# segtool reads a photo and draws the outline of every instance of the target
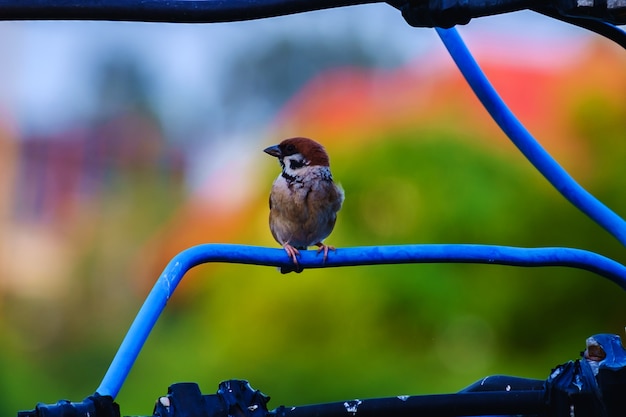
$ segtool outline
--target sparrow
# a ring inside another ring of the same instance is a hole
[[[329,157],[322,145],[311,139],[300,137],[294,137],[264,149],[265,153],[277,158],[281,167],[281,172],[273,183],[269,199],[269,223],[271,232],[274,238],[284,249],[295,265],[295,268],[281,268],[282,273],[303,271],[298,262],[299,250],[305,250],[310,246],[318,246],[318,253],[323,251],[325,262],[329,250],[336,250],[333,246],[326,245],[322,242],[333,230],[338,212],[341,208],[344,200],[344,191],[333,180],[329,164]]]

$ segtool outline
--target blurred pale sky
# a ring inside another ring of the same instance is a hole
[[[229,103],[242,111],[235,117],[223,104],[229,97],[223,86],[237,54],[265,45],[273,39],[308,39],[332,44],[335,39],[353,37],[370,55],[381,56],[382,65],[397,66],[416,61],[421,57],[447,54],[432,28],[410,28],[397,10],[385,4],[369,4],[245,22],[210,24],[157,24],[153,23],[41,21],[29,22],[0,22],[0,80],[0,116],[18,129],[19,137],[48,134],[65,130],[93,118],[102,102],[98,88],[97,69],[108,56],[126,56],[141,64],[139,75],[148,87],[146,91],[168,138],[175,141],[215,142],[214,138],[243,137],[266,127],[278,109],[259,103]],[[553,59],[555,49],[567,49],[574,53],[592,36],[580,29],[531,12],[518,12],[505,15],[476,19],[459,29],[473,52],[487,51],[498,58],[527,63]],[[205,162],[199,169],[192,158],[189,176],[190,183],[198,183],[207,177]],[[196,160],[205,160],[201,151],[195,150]]]
[[[312,36],[324,40],[354,34],[367,46],[393,56],[401,63],[440,46],[433,29],[413,28],[406,24],[397,10],[385,4],[371,4],[244,22],[200,25],[111,22],[0,22],[0,53],[3,57],[0,67],[0,76],[4,81],[0,89],[0,104],[5,112],[17,119],[21,127],[30,130],[53,129],[89,114],[94,107],[92,69],[101,55],[115,51],[134,55],[145,62],[161,115],[173,130],[204,109],[208,109],[218,98],[210,95],[215,91],[211,86],[220,82],[220,69],[237,48],[252,48],[260,39],[283,36]],[[530,12],[519,12],[495,17],[476,19],[460,29],[470,46],[481,39],[496,39],[524,43],[531,48],[569,41],[574,49],[585,31]]]

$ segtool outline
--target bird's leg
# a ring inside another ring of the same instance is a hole
[[[328,252],[330,250],[335,251],[336,249],[334,246],[326,245],[321,242],[315,243],[316,246],[318,246],[317,254],[318,252],[319,254],[322,250],[324,254],[323,257],[323,261],[325,262],[327,258]]]
[[[295,265],[298,265],[298,261],[297,258],[300,254],[298,250],[287,242],[283,244],[284,251],[285,250],[286,251],[288,255],[292,260]]]

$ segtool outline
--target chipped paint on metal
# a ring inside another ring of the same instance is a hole
[[[347,412],[353,414],[351,415],[356,415],[356,414],[358,410],[358,406],[363,402],[360,400],[356,399],[356,400],[344,402],[344,406]]]

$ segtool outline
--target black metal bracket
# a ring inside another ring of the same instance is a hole
[[[102,396],[97,393],[80,402],[71,402],[67,400],[61,400],[54,404],[46,404],[40,403],[32,410],[18,412],[18,417],[120,417],[120,412],[119,405],[115,402],[111,396]]]
[[[417,415],[444,416],[491,415],[537,415],[559,417],[623,417],[626,413],[626,353],[619,336],[611,334],[598,334],[586,339],[586,348],[579,359],[557,366],[545,381],[508,376],[493,376],[485,378],[454,394],[421,395],[343,401],[331,403],[301,406],[280,406],[273,410],[268,410],[267,405],[270,398],[244,380],[231,380],[220,383],[216,394],[203,395],[196,383],[178,383],[170,386],[167,395],[157,398],[152,417],[343,417],[348,416],[379,417],[385,415],[393,415],[397,417],[411,417]],[[62,401],[52,405],[38,404],[35,410],[18,412],[18,417],[120,417],[119,407],[110,396],[100,396],[96,394],[78,403]]]
[[[601,21],[617,25],[626,24],[626,3],[622,2],[599,1],[555,0],[548,1],[534,0],[391,0],[387,2],[401,11],[403,16],[409,25],[416,27],[436,27],[449,28],[456,25],[469,23],[472,18],[480,17],[524,10],[534,10],[568,22],[573,19],[577,22],[581,19]]]

